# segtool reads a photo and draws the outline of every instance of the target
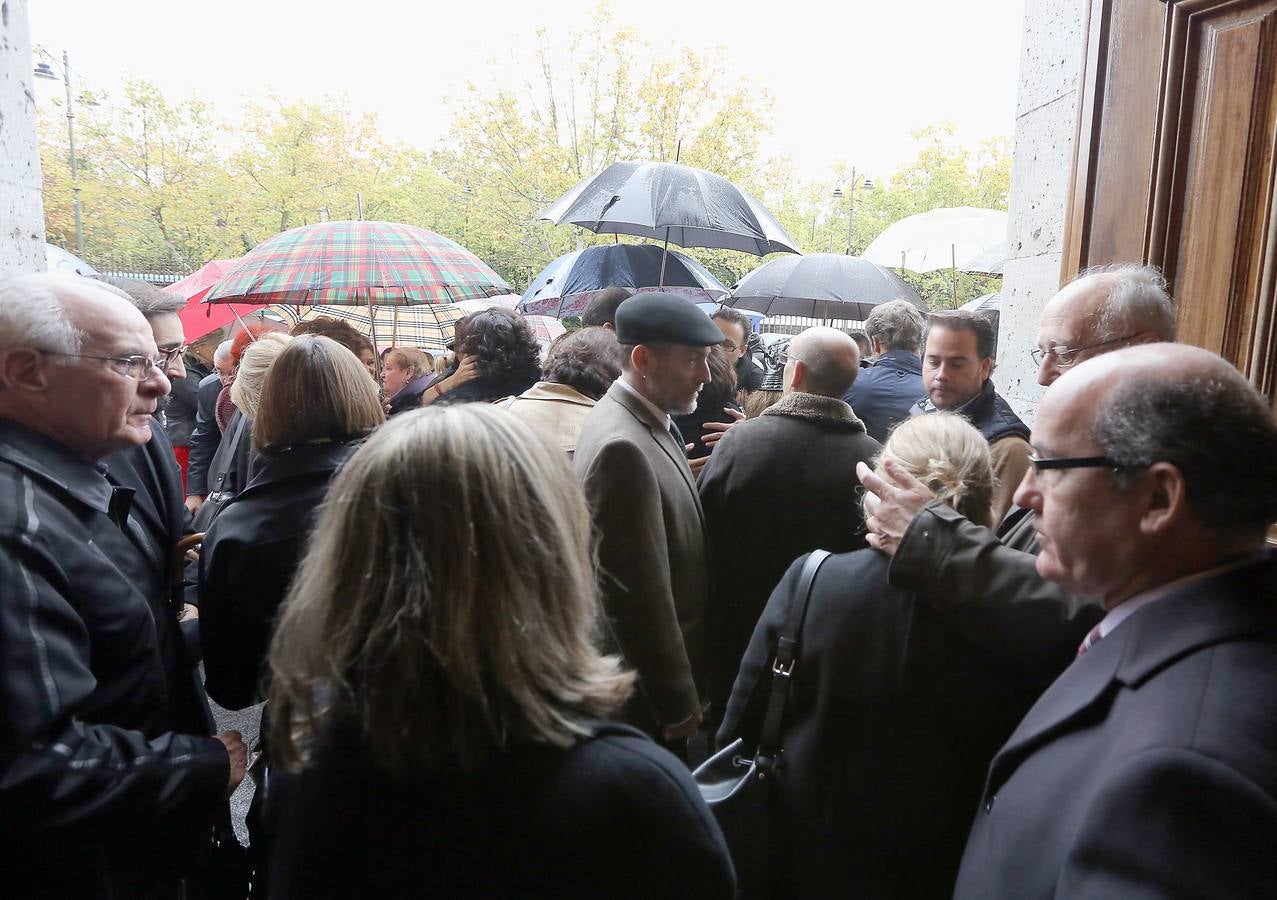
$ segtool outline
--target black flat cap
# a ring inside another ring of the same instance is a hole
[[[697,347],[719,344],[724,340],[723,334],[711,318],[688,299],[674,294],[661,292],[646,292],[637,294],[621,303],[616,312],[615,329],[618,341],[623,344],[669,343]]]

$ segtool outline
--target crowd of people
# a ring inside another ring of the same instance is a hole
[[[1044,307],[1031,353],[1046,393],[1030,428],[994,387],[996,329],[978,313],[922,313],[904,300],[877,305],[859,337],[817,326],[763,349],[747,318],[726,307],[710,315],[673,293],[602,291],[573,330],[543,348],[521,315],[498,307],[461,318],[448,353],[374,345],[346,322],[319,317],[290,329],[266,320],[187,343],[174,297],[140,281],[29,274],[0,282],[0,894],[57,898],[525,896],[978,898],[1270,896],[1277,891],[1277,558],[1266,541],[1277,516],[1277,432],[1272,405],[1221,356],[1175,342],[1175,307],[1157,270],[1131,264],[1083,273]],[[773,725],[781,747],[767,763],[762,849],[720,826],[693,769],[726,746],[745,769]],[[248,776],[255,785],[247,851],[229,839],[228,798]],[[208,699],[232,711],[263,705],[260,740],[217,729]]]

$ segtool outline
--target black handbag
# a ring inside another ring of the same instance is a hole
[[[740,896],[748,898],[768,897],[772,894],[772,830],[775,802],[774,789],[775,773],[781,758],[783,721],[794,670],[798,659],[802,629],[816,576],[821,566],[831,555],[828,551],[816,550],[809,555],[801,571],[787,629],[778,639],[766,712],[757,748],[750,755],[742,738],[737,738],[703,763],[692,773],[703,798],[710,807],[726,838],[736,869]]]

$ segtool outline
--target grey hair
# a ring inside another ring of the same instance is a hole
[[[1277,518],[1277,425],[1264,398],[1233,369],[1188,377],[1142,375],[1123,382],[1113,389],[1092,424],[1092,436],[1105,455],[1126,467],[1112,471],[1114,489],[1125,490],[1154,462],[1170,462],[1184,475],[1188,504],[1203,524],[1222,534],[1241,537],[1263,534]]]
[[[154,316],[166,314],[176,314],[186,306],[186,300],[175,294],[169,293],[145,281],[114,276],[106,276],[98,275],[97,280],[115,289],[124,299],[128,299],[148,320]]]
[[[227,361],[232,361],[233,344],[233,340],[226,340],[219,343],[213,354],[213,358],[215,362],[220,359]]]
[[[1101,305],[1094,327],[1094,340],[1098,342],[1117,340],[1144,331],[1153,331],[1161,341],[1174,342],[1176,338],[1176,324],[1174,307],[1165,278],[1156,266],[1123,263],[1088,268],[1076,277],[1081,278],[1093,275],[1115,275],[1115,283],[1106,301]]]
[[[893,300],[875,306],[866,320],[864,326],[867,336],[877,340],[888,350],[903,350],[915,353],[919,350],[926,321],[922,313],[912,304],[904,300]]]
[[[33,348],[61,354],[75,354],[80,352],[84,338],[83,334],[71,321],[58,297],[57,286],[79,276],[44,273],[13,276],[0,279],[0,352],[21,348]]]

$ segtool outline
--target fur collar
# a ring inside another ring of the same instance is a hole
[[[777,415],[809,420],[824,425],[829,425],[859,432],[865,432],[865,426],[855,415],[850,406],[841,399],[821,396],[796,391],[785,395],[773,405],[765,410],[761,415]]]

